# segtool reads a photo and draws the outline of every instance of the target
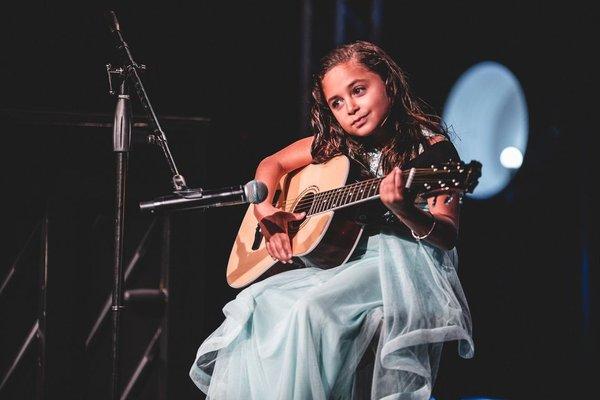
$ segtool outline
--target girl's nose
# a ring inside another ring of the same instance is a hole
[[[351,115],[355,114],[358,111],[359,107],[357,103],[352,99],[351,99],[346,102],[346,106],[348,114]]]

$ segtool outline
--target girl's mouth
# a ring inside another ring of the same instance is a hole
[[[366,117],[369,115],[367,114],[364,115],[356,120],[352,122],[352,126],[356,128],[360,127],[361,126],[366,122]]]

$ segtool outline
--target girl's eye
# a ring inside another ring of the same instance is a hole
[[[337,100],[332,101],[331,106],[334,110],[335,109],[339,108],[340,104],[340,100],[339,99],[335,99]]]
[[[362,94],[366,90],[364,86],[357,86],[352,89],[353,94],[358,95]]]

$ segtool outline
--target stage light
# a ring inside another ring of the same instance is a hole
[[[472,197],[478,199],[485,199],[493,196],[502,191],[509,183],[517,169],[521,166],[526,150],[528,134],[528,111],[522,88],[514,74],[502,65],[495,62],[482,62],[471,67],[461,76],[452,88],[444,107],[443,118],[454,133],[453,141],[462,159],[466,161],[477,160],[482,163],[482,175]]]
[[[500,157],[500,161],[502,165],[506,168],[511,169],[518,169],[522,164],[523,160],[523,156],[521,152],[517,147],[510,146],[501,151]]]

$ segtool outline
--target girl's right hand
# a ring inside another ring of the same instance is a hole
[[[299,221],[305,217],[305,213],[293,213],[282,211],[272,206],[263,203],[255,207],[255,216],[259,222],[260,229],[266,241],[266,247],[269,254],[274,259],[284,263],[292,263],[292,248],[290,238],[288,234],[288,225],[290,222]]]

